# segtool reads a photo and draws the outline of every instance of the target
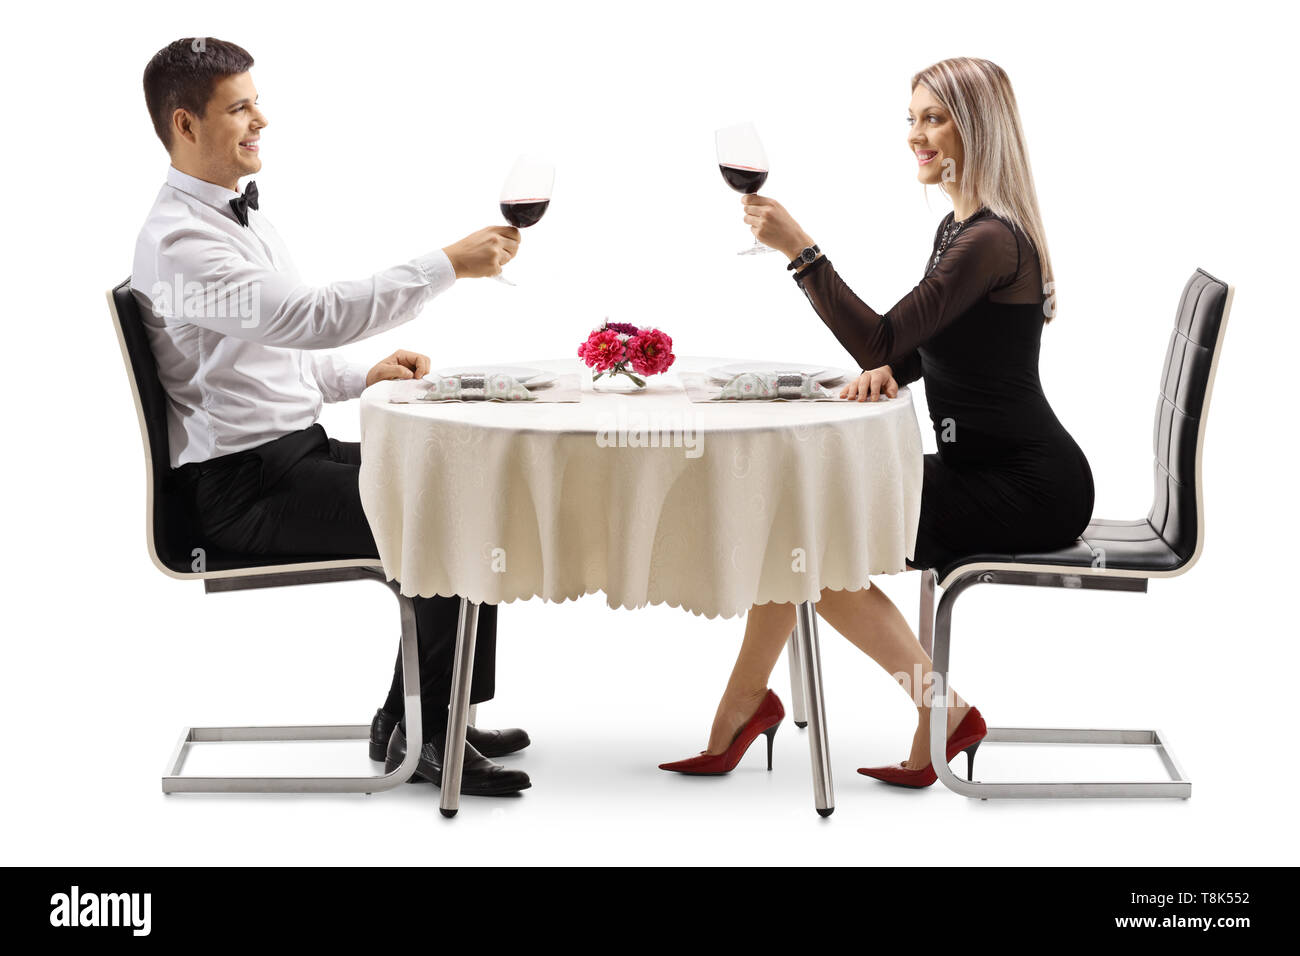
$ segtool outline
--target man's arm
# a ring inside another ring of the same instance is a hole
[[[326,402],[339,402],[359,397],[365,388],[379,381],[421,378],[431,370],[431,359],[420,353],[399,349],[369,369],[364,366],[349,362],[334,354],[319,352],[302,353],[310,364],[312,374]]]
[[[440,250],[382,271],[364,279],[342,281],[319,287],[309,286],[288,275],[247,260],[219,233],[189,226],[165,236],[157,247],[160,293],[148,290],[157,313],[169,322],[185,322],[235,337],[278,347],[313,349],[332,348],[372,336],[412,319],[429,300],[455,282],[456,271],[448,255]]]
[[[368,370],[366,366],[348,361],[335,353],[317,351],[302,353],[325,402],[330,403],[346,401],[360,396],[366,387]]]

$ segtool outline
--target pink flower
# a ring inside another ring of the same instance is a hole
[[[643,375],[654,375],[665,371],[675,362],[675,356],[672,352],[672,341],[670,336],[656,329],[643,329],[635,336],[629,339],[625,345],[633,370]]]
[[[578,347],[578,356],[589,366],[601,372],[608,371],[625,359],[625,347],[617,332],[597,330],[591,333],[588,340]]]

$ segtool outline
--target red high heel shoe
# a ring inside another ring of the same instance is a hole
[[[696,756],[675,762],[660,764],[659,768],[668,771],[697,775],[712,775],[729,773],[738,763],[754,740],[761,734],[767,734],[768,770],[772,770],[772,752],[774,736],[785,714],[782,704],[776,694],[768,689],[766,695],[753,715],[737,734],[728,748],[720,754],[710,754],[703,752]]]
[[[968,781],[973,779],[973,760],[979,745],[989,731],[977,708],[972,706],[947,740],[946,757],[949,762],[960,752],[965,752],[967,756]],[[923,788],[931,785],[938,779],[932,763],[927,763],[923,768],[915,769],[902,768],[901,764],[880,767],[858,768],[859,773],[892,785],[911,788]]]

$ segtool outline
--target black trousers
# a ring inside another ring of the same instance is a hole
[[[200,535],[216,549],[241,554],[295,556],[311,559],[379,556],[359,497],[360,444],[332,440],[318,424],[273,440],[257,448],[183,466],[176,473],[191,496]],[[425,741],[445,735],[460,602],[459,598],[413,598],[418,634],[422,723]],[[496,606],[484,604],[479,611],[471,697],[472,704],[491,699],[494,693],[496,626]],[[404,718],[400,645],[394,675],[384,709]]]

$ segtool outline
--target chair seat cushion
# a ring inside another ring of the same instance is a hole
[[[1186,563],[1159,535],[1146,519],[1127,521],[1098,519],[1089,524],[1079,539],[1065,548],[1045,552],[1001,553],[990,552],[967,555],[948,562],[935,569],[941,581],[965,566],[990,563],[1003,564],[1049,565],[1084,568],[1095,567],[1121,571],[1150,572],[1173,571]]]

